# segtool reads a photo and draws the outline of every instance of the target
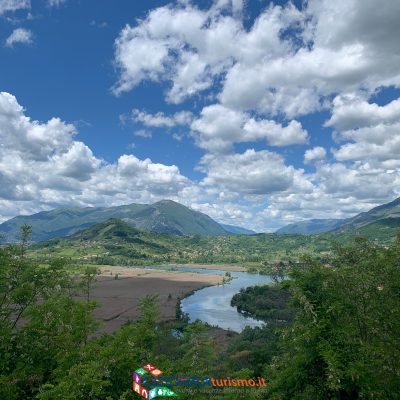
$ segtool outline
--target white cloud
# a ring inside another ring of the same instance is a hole
[[[226,223],[228,218],[223,204],[233,202],[252,214],[258,226],[273,226],[303,218],[347,217],[399,196],[398,181],[400,177],[399,104],[397,99],[384,106],[369,103],[368,99],[383,87],[400,87],[400,73],[398,69],[400,54],[399,33],[400,3],[387,0],[378,9],[374,0],[308,0],[301,11],[290,3],[284,7],[272,4],[263,10],[250,27],[245,27],[243,20],[243,2],[214,1],[210,9],[200,9],[186,1],[152,10],[147,17],[124,29],[116,40],[115,60],[119,70],[119,79],[115,89],[118,94],[131,89],[145,79],[167,85],[165,100],[171,103],[182,103],[190,97],[205,95],[203,109],[190,125],[196,145],[207,151],[199,166],[206,175],[200,183],[201,189],[189,188],[199,207],[208,207],[216,216],[218,207]],[[271,152],[256,152],[250,149],[239,154],[234,154],[235,144],[264,140],[270,146],[285,147],[290,145],[308,143],[309,134],[295,118],[325,109],[333,112],[325,126],[334,128],[334,138],[338,143],[330,150],[338,162],[326,162],[326,149],[319,146],[306,150],[303,163],[315,163],[315,172],[310,174],[286,164],[282,156]],[[135,57],[146,43],[150,43],[147,58]],[[256,216],[252,210],[254,202],[265,205],[265,210]],[[161,119],[165,127],[174,124]]]
[[[115,61],[120,73],[120,79],[114,89],[117,94],[130,90],[143,80],[148,79],[156,82],[165,79],[172,81],[172,85],[167,94],[167,99],[173,103],[182,102],[185,98],[209,87],[213,81],[213,76],[220,74],[232,62],[228,59],[234,46],[235,35],[240,29],[240,23],[232,17],[220,15],[221,7],[212,8],[208,11],[203,11],[193,6],[188,4],[182,5],[161,7],[151,11],[146,19],[142,21],[138,21],[137,26],[126,26],[121,32],[115,43]]]
[[[192,122],[193,117],[192,113],[187,111],[181,111],[174,114],[170,116],[165,115],[162,111],[155,114],[146,113],[145,111],[141,111],[135,108],[132,112],[132,121],[139,122],[146,126],[159,128],[164,127],[171,128],[178,125],[188,125]]]
[[[16,11],[22,9],[30,9],[31,5],[30,0],[0,0],[0,15],[1,15],[7,12],[11,12]]]
[[[29,44],[33,43],[33,35],[31,31],[23,28],[16,28],[5,41],[5,46],[8,47],[13,47],[15,43],[25,44]]]
[[[304,155],[304,163],[307,164],[311,163],[315,161],[320,161],[325,159],[326,155],[326,151],[323,147],[319,146],[306,150],[305,154]]]
[[[389,175],[385,169],[374,168],[367,164],[356,164],[352,166],[347,166],[341,163],[328,164],[323,162],[316,165],[316,173],[306,177],[314,184],[312,190],[301,192],[290,188],[283,193],[275,193],[268,197],[268,206],[257,216],[267,226],[276,228],[286,224],[306,219],[319,218],[348,218],[382,204],[400,196],[400,169]]]
[[[171,85],[165,96],[168,101],[178,103],[210,87],[215,81],[225,77],[219,98],[224,105],[242,110],[255,110],[273,115],[283,113],[290,118],[312,112],[325,106],[325,100],[333,93],[366,89],[371,93],[381,85],[400,85],[400,76],[398,65],[400,55],[399,34],[400,3],[388,0],[376,11],[376,2],[372,0],[340,0],[333,2],[326,0],[310,0],[301,12],[292,3],[284,7],[271,5],[260,14],[250,29],[244,29],[241,18],[242,2],[217,2],[208,10],[201,10],[187,2],[158,8],[150,12],[146,18],[123,30],[116,41],[115,60],[120,72],[120,79],[115,88],[117,93],[129,90],[143,80],[168,81]],[[283,35],[291,27],[291,35]]]
[[[177,166],[160,164],[147,159],[142,160],[131,154],[123,154],[113,163],[108,163],[96,157],[86,145],[76,139],[77,133],[75,127],[56,118],[43,122],[31,120],[12,94],[0,93],[0,220],[22,213],[28,214],[62,205],[79,206],[106,206],[133,203],[149,203],[165,198],[170,198],[204,212],[222,222],[249,227],[259,231],[271,230],[283,224],[306,218],[348,217],[382,203],[400,195],[400,168],[388,171],[380,165],[357,161],[350,165],[339,163],[329,164],[323,160],[315,165],[316,173],[308,174],[287,164],[281,155],[267,151],[257,151],[250,149],[238,154],[206,155],[201,159],[201,167],[205,177],[198,182],[191,181],[181,174]]]
[[[391,169],[394,167],[400,167],[400,122],[392,124],[380,124],[372,127],[368,127],[347,131],[341,132],[338,136],[343,139],[352,140],[352,143],[345,143],[337,149],[333,149],[333,153],[336,159],[340,161],[350,160],[361,161],[359,160],[369,161],[372,165],[380,164],[384,167]]]
[[[68,0],[47,0],[47,2],[48,6],[53,7],[58,7],[65,3]]]
[[[55,118],[45,122],[34,121],[27,117],[14,96],[4,92],[0,92],[0,206],[4,206],[6,213],[35,212],[62,204],[80,206],[125,204],[135,202],[147,202],[159,200],[165,197],[176,198],[181,190],[190,184],[189,180],[181,174],[175,165],[169,166],[153,162],[149,159],[141,160],[133,155],[121,155],[115,163],[107,163],[94,156],[90,148],[83,143],[75,139],[77,132],[73,126]],[[0,220],[7,216],[2,210]]]
[[[358,94],[344,94],[336,97],[333,102],[332,114],[329,120],[324,125],[335,127],[334,137],[337,142],[346,142],[338,148],[331,149],[337,161],[351,161],[368,163],[371,167],[375,167],[383,168],[388,170],[400,167],[400,99],[396,99],[383,106],[374,103],[370,103]]]
[[[295,120],[290,121],[288,125],[284,127],[273,120],[256,120],[252,118],[245,123],[244,128],[244,135],[243,139],[249,141],[265,138],[270,146],[287,146],[297,144],[302,144],[307,143],[308,137],[307,131],[303,129],[301,123]]]
[[[330,118],[325,124],[325,126],[332,127],[332,126],[340,130],[350,130],[356,128],[360,128],[379,125],[377,124],[388,124],[396,122],[400,122],[400,99],[396,99],[385,105],[381,106],[375,103],[370,103],[358,95],[352,94],[347,94],[335,97],[333,104],[332,114]]]
[[[224,152],[231,150],[234,143],[251,142],[265,139],[270,146],[286,146],[296,144],[303,144],[307,142],[308,136],[306,132],[298,121],[293,120],[286,127],[272,120],[255,119],[245,113],[227,108],[219,104],[215,104],[203,108],[200,117],[192,122],[191,127],[197,143],[201,147],[213,153]]]
[[[293,183],[295,171],[293,167],[285,165],[282,157],[278,154],[266,151],[261,151],[257,152],[251,149],[241,154],[237,154],[218,156],[205,155],[201,162],[203,170],[207,172],[207,177],[203,180],[202,184],[207,186],[220,188],[220,190],[225,190],[237,193],[252,194],[256,195],[263,194],[267,194],[288,189]]]
[[[133,132],[134,137],[135,136],[149,139],[152,138],[152,133],[149,131],[144,129],[140,129]]]

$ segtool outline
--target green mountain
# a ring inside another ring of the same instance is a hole
[[[150,205],[142,204],[132,204],[106,208],[102,207],[76,208],[59,208],[49,211],[42,212],[28,216],[18,216],[7,221],[0,225],[0,234],[4,241],[12,242],[18,239],[20,227],[24,224],[28,224],[32,226],[33,233],[32,240],[37,241],[45,240],[56,237],[68,236],[80,230],[110,219],[121,219],[131,226],[147,231],[180,235],[206,235],[213,236],[227,234],[224,228],[208,216],[204,214],[190,209],[178,203],[168,200],[164,200]]]
[[[251,235],[256,234],[256,232],[248,229],[237,226],[222,224],[220,224],[228,233],[238,235],[244,234],[245,235]]]
[[[332,230],[338,227],[342,224],[344,220],[338,219],[313,219],[290,224],[285,226],[279,229],[274,233],[279,234],[314,234],[327,232]]]

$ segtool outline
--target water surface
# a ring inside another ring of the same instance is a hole
[[[240,289],[259,284],[271,283],[271,278],[267,275],[252,274],[245,272],[229,272],[233,278],[229,283],[224,285],[207,287],[199,290],[181,301],[182,311],[188,314],[191,322],[198,319],[204,322],[237,332],[241,332],[246,326],[254,327],[261,326],[263,322],[243,315],[238,312],[236,308],[229,305],[234,294],[238,293]],[[226,271],[220,270],[185,267],[158,267],[164,269],[176,269],[181,271],[202,273],[205,274],[212,274],[225,275]]]

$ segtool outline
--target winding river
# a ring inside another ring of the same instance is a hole
[[[244,272],[230,272],[233,279],[229,282],[223,285],[206,287],[195,292],[181,301],[182,311],[188,314],[191,322],[198,319],[211,325],[217,326],[224,329],[229,329],[236,332],[240,332],[247,326],[253,327],[262,326],[263,322],[243,315],[238,312],[236,308],[230,305],[233,295],[239,292],[241,288],[252,286],[259,284],[265,284],[271,282],[271,278],[267,275],[252,274]],[[225,275],[226,271],[220,270],[185,267],[176,267],[180,271],[195,272],[205,274],[212,274]],[[174,268],[162,267],[162,269],[172,269]]]

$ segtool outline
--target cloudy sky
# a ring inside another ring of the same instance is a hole
[[[260,231],[271,231],[285,224],[309,218],[344,218],[400,197],[400,0],[315,0],[303,1],[225,0],[172,1],[92,0],[0,0],[0,221],[22,214],[28,214],[61,206],[105,206],[132,203],[149,203],[165,198],[173,199],[208,214],[220,222],[243,226]]]

